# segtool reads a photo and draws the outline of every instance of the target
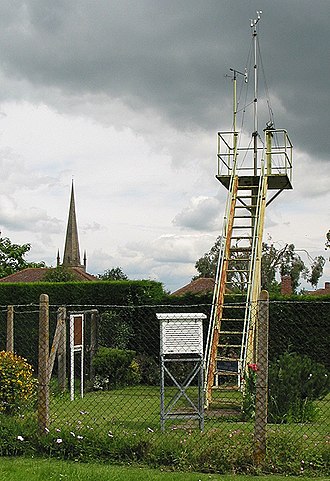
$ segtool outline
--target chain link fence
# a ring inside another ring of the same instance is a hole
[[[84,443],[99,447],[99,456],[106,442],[109,458],[125,445],[127,458],[148,460],[153,463],[195,467],[213,472],[231,462],[240,467],[252,460],[257,466],[265,462],[278,473],[280,464],[293,460],[304,472],[306,462],[317,470],[317,462],[324,467],[329,456],[330,428],[329,338],[330,302],[268,301],[267,297],[259,302],[254,338],[254,357],[240,380],[240,390],[233,382],[213,390],[212,401],[205,409],[204,386],[205,376],[203,359],[211,305],[89,306],[48,306],[48,296],[43,296],[39,306],[2,306],[0,314],[0,419],[2,423],[9,417],[52,437],[53,453],[63,448],[68,439],[75,443],[75,454]],[[28,376],[24,365],[11,372],[17,384],[8,393],[8,356],[11,351],[24,358],[34,371]]]

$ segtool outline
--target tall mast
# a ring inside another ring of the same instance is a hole
[[[257,25],[261,17],[262,11],[257,11],[257,18],[251,21],[251,28],[253,29],[252,33],[253,37],[254,59],[254,101],[253,118],[254,130],[252,135],[254,140],[254,153],[253,157],[254,161],[253,163],[254,173],[255,177],[257,175],[258,157],[258,96],[258,69],[257,46]]]

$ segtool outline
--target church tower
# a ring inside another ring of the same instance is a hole
[[[78,267],[84,270],[86,269],[86,253],[84,253],[84,263],[82,266],[80,259],[80,254],[77,223],[75,208],[75,202],[73,181],[72,180],[70,203],[66,235],[64,253],[62,267]],[[59,254],[57,257],[57,265],[61,265],[60,264]]]

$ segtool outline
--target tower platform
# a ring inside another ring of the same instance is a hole
[[[287,174],[271,174],[267,176],[268,188],[270,190],[289,190],[293,188],[290,178]],[[238,182],[239,187],[254,187],[259,185],[260,176],[248,175],[246,176],[240,176]],[[229,175],[216,175],[216,177],[225,188],[229,191],[231,176]]]

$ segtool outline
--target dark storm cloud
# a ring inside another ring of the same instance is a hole
[[[329,95],[329,67],[328,54],[330,35],[328,23],[330,11],[330,2],[318,0],[279,0],[275,1],[217,0],[118,1],[100,0],[33,0],[24,2],[9,0],[1,3],[0,10],[1,25],[0,46],[1,68],[9,78],[27,81],[37,87],[56,87],[68,94],[105,93],[114,98],[120,98],[133,108],[142,110],[151,108],[172,124],[181,129],[193,129],[197,127],[213,131],[229,123],[223,119],[229,112],[230,83],[224,77],[231,67],[244,69],[250,41],[250,19],[255,17],[257,8],[264,10],[260,26],[260,42],[270,93],[275,95],[285,107],[277,118],[277,125],[290,129],[294,144],[320,158],[326,158],[330,149],[328,129]]]

